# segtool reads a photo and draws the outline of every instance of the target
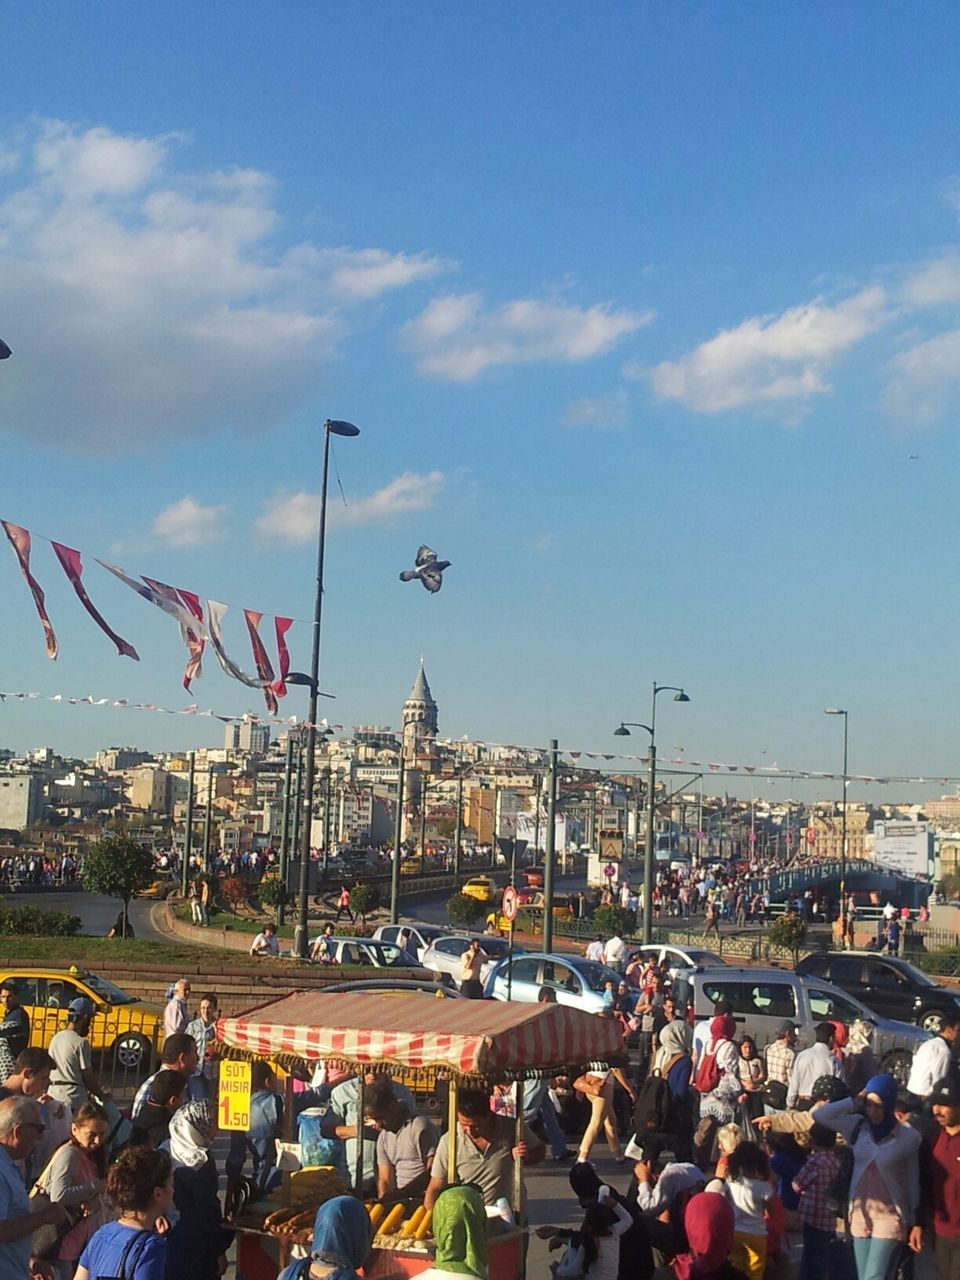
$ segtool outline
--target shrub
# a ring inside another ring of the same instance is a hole
[[[466,926],[470,926],[487,911],[486,905],[475,898],[458,892],[452,895],[448,901],[447,912],[451,922]]]
[[[78,934],[81,926],[81,918],[66,911],[46,911],[34,906],[16,906],[9,908],[0,908],[0,935],[11,937],[31,936],[36,937],[70,937]]]
[[[637,924],[636,912],[618,905],[600,906],[593,915],[593,925],[596,932],[601,934],[605,937],[611,937],[616,934],[622,937],[628,937],[636,930]]]
[[[236,876],[228,876],[223,879],[219,889],[219,897],[229,905],[235,914],[238,907],[246,903],[249,898],[249,887],[244,880]]]
[[[768,938],[770,945],[792,953],[795,957],[804,944],[807,928],[805,921],[798,915],[791,913],[786,913],[775,920],[768,930]]]
[[[364,924],[366,915],[376,910],[380,904],[380,896],[379,889],[374,885],[367,883],[356,883],[350,890],[350,907],[356,917]]]
[[[261,905],[275,907],[288,904],[293,897],[285,888],[279,877],[261,881],[259,888],[259,898]]]

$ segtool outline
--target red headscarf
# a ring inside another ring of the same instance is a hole
[[[710,1037],[715,1042],[721,1039],[732,1040],[736,1033],[736,1022],[731,1014],[714,1016],[710,1024]]]
[[[690,1251],[676,1257],[673,1264],[677,1280],[709,1280],[726,1262],[733,1244],[734,1230],[734,1213],[731,1205],[723,1194],[705,1191],[694,1196],[688,1201],[684,1215],[684,1225]]]

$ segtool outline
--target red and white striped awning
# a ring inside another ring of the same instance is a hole
[[[417,993],[309,993],[297,993],[218,1022],[217,1037],[227,1048],[265,1059],[299,1058],[307,1061],[321,1059],[357,1066],[383,1063],[414,1069],[444,1067],[460,1075],[507,1077],[542,1074],[545,1070],[622,1060],[623,1044],[619,1022],[560,1005],[436,999]]]

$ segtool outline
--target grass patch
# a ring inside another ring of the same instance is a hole
[[[172,973],[185,966],[210,965],[213,958],[218,966],[234,965],[249,967],[251,960],[246,951],[230,951],[175,942],[164,942],[147,939],[108,939],[101,937],[76,936],[68,940],[57,937],[13,939],[0,937],[0,956],[5,960],[30,965],[40,965],[60,968],[75,964],[96,972],[99,965],[119,962],[149,966],[170,966]],[[271,967],[286,964],[284,960],[270,960]]]
[[[265,911],[262,916],[254,918],[233,915],[230,911],[208,909],[209,929],[227,929],[232,932],[254,936],[261,931],[265,923],[275,923],[275,914],[271,911]],[[178,904],[172,907],[173,913],[180,922],[187,924],[193,924],[190,905]],[[293,940],[294,926],[288,922],[277,930],[279,937]],[[313,922],[311,929],[319,933],[323,925]]]

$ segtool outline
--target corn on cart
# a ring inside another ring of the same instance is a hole
[[[622,1039],[617,1022],[557,1004],[517,1004],[493,1001],[445,1001],[420,993],[342,993],[302,992],[218,1021],[217,1035],[224,1058],[268,1059],[290,1068],[323,1060],[360,1072],[359,1116],[363,1115],[363,1071],[372,1067],[387,1067],[449,1079],[448,1127],[440,1142],[449,1142],[449,1169],[456,1169],[457,1086],[516,1082],[518,1141],[523,1131],[523,1081],[561,1074],[577,1074],[589,1064],[612,1064],[622,1061]],[[283,1206],[268,1224],[238,1220],[238,1280],[272,1280],[289,1256],[291,1244],[307,1243],[317,1202],[336,1191],[325,1176],[305,1171],[287,1176]],[[401,1216],[395,1208],[384,1214],[382,1205],[368,1205],[375,1232],[366,1280],[406,1280],[433,1265],[430,1214],[421,1207]],[[515,1280],[523,1274],[523,1229],[517,1228],[490,1236],[490,1280]],[[513,1210],[521,1222],[522,1162],[515,1161]],[[290,1184],[306,1188],[296,1196],[300,1216],[290,1214]],[[358,1174],[363,1146],[358,1141]]]

